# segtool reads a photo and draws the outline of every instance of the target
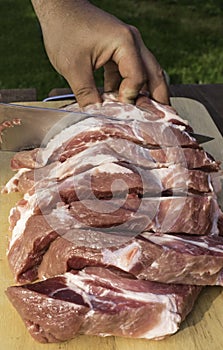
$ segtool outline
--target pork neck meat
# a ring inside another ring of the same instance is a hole
[[[69,340],[79,334],[107,336],[111,335],[136,338],[161,339],[176,332],[191,309],[202,287],[206,285],[223,285],[223,214],[219,205],[217,194],[221,192],[220,164],[202,148],[191,134],[192,128],[170,107],[161,105],[141,95],[134,106],[120,103],[113,96],[107,94],[102,104],[87,107],[88,114],[84,114],[82,119],[76,122],[74,113],[59,122],[56,136],[54,127],[45,138],[42,146],[35,150],[18,152],[11,161],[11,168],[17,171],[4,187],[3,192],[20,191],[24,197],[11,209],[9,217],[11,236],[8,252],[8,261],[16,281],[21,284],[43,279],[35,283],[9,287],[6,292],[11,302],[18,311],[32,336],[40,342],[57,342]],[[79,105],[73,104],[67,110],[80,112]]]

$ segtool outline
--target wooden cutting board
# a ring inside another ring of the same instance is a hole
[[[223,350],[223,289],[220,287],[205,287],[201,293],[197,301],[193,310],[182,324],[180,330],[174,335],[166,339],[159,341],[153,341],[115,337],[79,336],[68,342],[57,344],[40,344],[34,341],[29,334],[19,316],[6,297],[4,292],[8,286],[14,284],[12,276],[7,263],[6,252],[8,244],[9,235],[8,226],[8,217],[10,209],[21,196],[17,194],[12,194],[8,195],[0,195],[0,226],[1,230],[0,243],[0,306],[1,310],[0,325],[0,350],[64,350],[126,350],[180,350],[184,349],[195,350]],[[209,143],[204,147],[219,160],[223,160],[223,142],[221,136],[204,107],[200,103],[184,98],[175,98],[171,101],[183,117],[189,119],[191,124],[194,128],[195,132],[205,133],[216,138]],[[0,185],[2,186],[12,175],[9,164],[13,153],[0,151]],[[39,103],[32,103],[32,105],[39,105]],[[223,196],[221,193],[220,199],[221,201]]]

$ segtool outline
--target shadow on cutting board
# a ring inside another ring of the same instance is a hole
[[[205,315],[213,305],[214,301],[219,297],[222,292],[222,287],[214,286],[207,286],[209,287],[204,287],[197,299],[192,310],[180,327],[180,331],[188,327],[194,326],[202,320],[205,316]]]

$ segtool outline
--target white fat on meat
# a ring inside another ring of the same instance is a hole
[[[135,265],[139,260],[141,255],[141,247],[139,243],[137,242],[132,242],[127,245],[127,246],[114,250],[114,251],[110,249],[103,249],[102,254],[103,254],[103,258],[102,260],[103,264],[108,265],[113,265],[115,260],[115,266],[116,266],[122,270],[126,271],[130,271]]]
[[[104,163],[108,163],[117,162],[117,158],[111,155],[95,154],[95,156],[89,159],[88,157],[84,157],[83,154],[78,157],[72,157],[67,159],[67,161],[58,165],[53,169],[49,172],[48,179],[57,179],[61,180],[71,175],[74,175],[76,171],[78,174],[78,169],[84,168],[87,167],[89,168],[94,167],[100,165]]]
[[[92,175],[97,175],[98,171],[100,173],[117,174],[131,174],[132,172],[133,171],[127,168],[114,163],[109,163],[103,164],[97,167],[92,169],[91,172]]]
[[[192,244],[193,246],[197,246],[204,249],[222,254],[223,252],[222,248],[218,248],[218,245],[212,246],[205,241],[205,236],[201,237],[201,240],[196,239],[196,240],[187,238],[189,239],[184,239],[183,237],[173,236],[167,234],[160,236],[152,234],[154,233],[146,232],[139,234],[146,239],[156,244],[156,245],[165,246],[165,244],[173,242],[173,238],[174,240],[175,241],[184,242],[187,244]]]
[[[12,208],[10,214],[13,215],[13,210],[19,210],[20,214],[20,218],[17,221],[12,231],[9,247],[9,251],[15,243],[23,234],[25,230],[28,221],[35,212],[36,207],[41,201],[40,197],[38,198],[39,194],[35,194],[31,196],[27,194],[23,197],[28,203],[24,206],[17,206],[16,208]],[[58,203],[57,207],[51,211],[50,215],[45,214],[45,218],[48,223],[58,234],[62,234],[69,230],[74,222],[74,218],[70,214],[67,206]]]
[[[13,211],[17,209],[20,213],[20,217],[17,221],[12,231],[12,233],[9,246],[9,250],[10,250],[16,241],[16,240],[20,238],[24,231],[26,226],[26,224],[30,217],[33,215],[34,211],[34,207],[29,205],[29,200],[28,200],[30,196],[25,194],[24,199],[27,200],[27,205],[23,206],[18,206],[15,208],[13,208],[11,209],[9,218],[13,215]]]
[[[42,159],[44,166],[47,162],[52,153],[65,142],[66,142],[70,139],[75,137],[76,135],[88,130],[100,130],[100,127],[103,123],[102,119],[98,118],[92,118],[89,114],[89,118],[68,127],[63,130],[48,142],[47,146],[43,150],[40,155]]]

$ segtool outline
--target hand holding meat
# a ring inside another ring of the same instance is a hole
[[[81,107],[84,107],[90,104],[101,102],[101,98],[95,84],[93,72],[101,67],[104,67],[104,91],[118,92],[118,97],[121,102],[133,103],[140,92],[149,92],[152,98],[162,103],[169,104],[168,91],[161,67],[151,52],[145,47],[140,34],[137,29],[122,22],[113,16],[92,5],[88,1],[82,0],[75,1],[73,0],[32,0],[33,5],[41,24],[46,50],[52,64],[59,73],[65,77],[72,89]]]

